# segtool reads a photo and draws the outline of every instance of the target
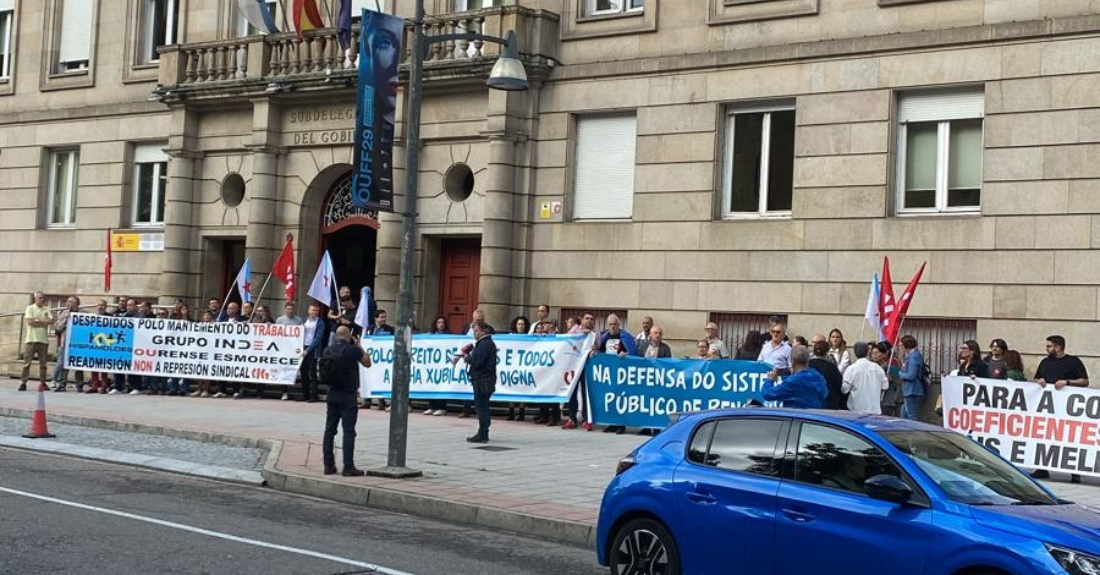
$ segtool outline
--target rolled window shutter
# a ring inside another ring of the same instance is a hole
[[[61,36],[59,47],[59,62],[65,63],[90,60],[93,4],[91,0],[64,0],[62,5]]]
[[[167,141],[153,144],[142,144],[134,147],[134,152],[133,163],[142,163],[165,162],[169,160],[163,149],[168,145]]]
[[[899,99],[898,120],[902,123],[980,118],[984,117],[984,91],[979,89],[960,91],[934,91],[918,93],[903,94]]]
[[[613,116],[589,116],[578,118],[577,133],[573,207],[573,218],[578,219],[629,219],[632,215],[634,184],[636,129],[636,115],[617,115]]]

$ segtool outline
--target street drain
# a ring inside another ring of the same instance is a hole
[[[476,449],[495,452],[513,450],[518,448],[492,445],[486,445],[473,448]]]

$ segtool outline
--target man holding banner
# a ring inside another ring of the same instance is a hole
[[[1065,352],[1066,343],[1064,337],[1060,335],[1050,335],[1046,341],[1046,350],[1048,354],[1040,363],[1036,371],[1035,377],[1036,383],[1045,388],[1049,384],[1053,384],[1056,390],[1060,390],[1067,386],[1089,388],[1089,381],[1087,371],[1084,365],[1078,357],[1070,355]],[[1032,476],[1038,478],[1049,478],[1049,472],[1042,469],[1034,471]],[[1080,483],[1080,475],[1072,474],[1071,481],[1075,483]]]

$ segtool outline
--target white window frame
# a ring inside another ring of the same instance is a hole
[[[505,0],[479,0],[481,4],[489,4],[486,6],[484,5],[477,8],[470,8],[469,5],[473,0],[455,0],[455,12],[462,12],[475,9],[482,9],[492,7],[501,6],[505,4]]]
[[[131,207],[130,222],[132,227],[139,228],[162,228],[164,224],[164,214],[159,212],[161,199],[166,193],[167,182],[160,186],[161,177],[167,177],[167,166],[169,159],[162,149],[167,143],[143,144],[135,146],[134,152],[131,189]],[[150,194],[150,221],[139,221],[140,208],[139,200],[141,195],[139,188],[141,183],[140,170],[143,165],[153,165],[152,181],[153,189]]]
[[[163,44],[156,44],[153,35],[156,25],[155,19],[156,15],[155,4],[158,0],[141,0],[141,6],[139,12],[140,25],[139,50],[139,55],[137,60],[139,64],[154,64],[159,63],[159,54],[155,49]],[[177,6],[181,0],[163,0],[166,2],[165,45],[171,45],[177,42],[179,11]]]
[[[722,219],[731,219],[790,218],[793,210],[767,210],[771,145],[771,114],[778,112],[795,112],[795,106],[790,105],[782,106],[752,107],[730,108],[726,113],[722,199]],[[734,159],[735,121],[737,116],[747,114],[764,114],[760,145],[761,149],[760,181],[758,192],[758,209],[754,212],[731,212]]]
[[[945,114],[942,120],[930,117],[907,120],[900,117],[897,123],[897,149],[895,187],[895,210],[898,215],[963,214],[981,213],[981,196],[984,189],[984,177],[979,183],[979,202],[977,206],[948,206],[951,134],[951,123],[959,121],[981,120],[982,126],[982,146],[979,150],[979,161],[984,164],[984,105],[980,113],[967,115]],[[907,208],[905,204],[907,190],[906,177],[908,150],[907,145],[908,127],[910,123],[926,124],[935,122],[937,127],[936,177],[935,206],[928,208]],[[920,92],[899,95],[899,110],[902,99],[906,97],[921,97]],[[964,93],[983,92],[971,89],[960,91]]]
[[[622,6],[616,9],[612,9],[598,10],[596,6],[597,0],[583,0],[585,8],[584,12],[586,16],[598,16],[618,14],[634,14],[644,12],[644,4],[645,0],[621,0]]]
[[[10,80],[13,61],[15,54],[15,38],[13,37],[14,29],[15,12],[14,9],[6,9],[0,12],[0,25],[3,29],[3,34],[7,41],[6,45],[0,45],[0,55],[2,55],[2,60],[0,60],[0,82],[2,82]]]
[[[48,156],[48,167],[47,210],[45,216],[46,228],[69,228],[74,226],[75,222],[76,203],[79,184],[79,149],[61,149],[51,151]],[[58,158],[63,155],[69,155],[68,174],[69,188],[65,190],[58,190],[58,172],[57,168]],[[51,221],[55,206],[60,201],[64,202],[64,213],[62,221],[57,222]]]

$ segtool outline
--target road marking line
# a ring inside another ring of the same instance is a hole
[[[76,508],[154,524],[226,540],[330,561],[368,569],[384,575],[415,575],[410,573],[373,564],[340,557],[320,552],[261,541],[168,521],[80,503],[13,489],[0,486],[0,493],[5,493]]]

